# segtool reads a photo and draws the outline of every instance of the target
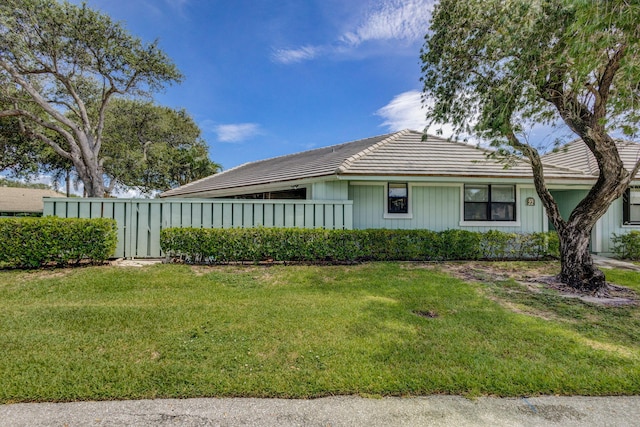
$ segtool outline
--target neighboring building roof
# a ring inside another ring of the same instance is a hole
[[[503,163],[487,158],[489,151],[475,146],[430,135],[424,140],[421,132],[406,130],[398,132],[255,162],[248,163],[168,191],[160,197],[193,196],[205,193],[211,195],[225,190],[299,180],[333,175],[348,176],[429,176],[519,178],[531,178],[531,166],[524,160],[514,160],[507,168]],[[582,171],[563,167],[551,166],[545,169],[546,176],[558,178],[591,178]]]
[[[585,143],[581,140],[577,139],[557,149],[542,156],[542,160],[545,164],[549,164],[576,169],[595,176],[599,175],[599,169],[595,158]],[[640,158],[640,144],[629,141],[616,141],[616,145],[620,156],[627,170],[632,170]]]
[[[36,189],[12,187],[0,187],[0,212],[13,213],[39,213],[43,212],[43,197],[65,197],[61,194],[52,190],[42,189]]]

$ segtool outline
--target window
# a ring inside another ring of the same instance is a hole
[[[464,190],[464,221],[516,221],[515,190],[515,185],[465,185]]]
[[[623,197],[623,224],[632,225],[640,225],[640,188],[628,188]]]
[[[387,206],[387,213],[392,214],[408,214],[408,205],[409,207],[408,198],[408,183],[388,183]]]

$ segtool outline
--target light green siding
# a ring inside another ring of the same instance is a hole
[[[608,210],[598,222],[596,226],[596,230],[593,233],[600,244],[594,244],[594,251],[604,255],[613,255],[613,245],[611,240],[614,234],[625,234],[632,230],[640,230],[640,226],[623,225],[623,201],[621,197],[612,203]]]
[[[573,190],[570,189],[566,190],[550,190],[551,193],[558,206],[561,215],[563,219],[567,220],[573,210],[578,204],[587,194],[589,190]]]
[[[335,180],[333,181],[328,181],[313,183],[311,190],[311,198],[314,200],[348,200],[349,196],[349,185],[348,181],[341,181]]]
[[[458,185],[438,186],[411,185],[410,200],[411,218],[385,218],[384,209],[385,185],[351,185],[349,189],[350,197],[353,201],[353,228],[359,229],[376,228],[399,229],[428,229],[436,231],[459,228],[474,231],[486,231],[492,229],[497,229],[507,232],[538,232],[546,230],[546,216],[534,189],[530,188],[520,188],[516,209],[520,220],[520,226],[504,226],[498,223],[483,225],[469,225],[461,224],[461,191],[462,187]],[[535,201],[535,206],[526,206],[526,200],[532,196]]]

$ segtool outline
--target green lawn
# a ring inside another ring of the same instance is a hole
[[[453,394],[515,396],[543,394],[584,395],[640,394],[640,307],[602,308],[545,293],[532,295],[514,281],[466,283],[433,269],[398,262],[351,266],[193,267],[177,265],[160,265],[144,268],[90,267],[78,269],[28,272],[0,271],[0,402],[51,401],[213,396],[308,397],[338,394],[395,395]],[[608,271],[608,279],[640,290],[639,273]]]

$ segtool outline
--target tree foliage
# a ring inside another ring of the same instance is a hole
[[[19,120],[13,117],[8,117],[4,118],[0,118],[0,171],[5,171],[17,177],[23,177],[36,174],[40,168],[40,163],[38,159],[34,157],[34,153],[40,149],[40,143],[29,138],[24,132]]]
[[[103,136],[104,170],[110,181],[110,190],[117,186],[134,187],[144,192],[159,190],[164,191],[213,174],[219,171],[220,166],[209,159],[207,143],[200,138],[200,130],[185,110],[175,110],[148,102],[119,99],[114,99],[107,109]]]
[[[19,125],[26,135],[47,145],[60,157],[72,163],[89,196],[103,196],[105,189],[102,148],[105,117],[108,105],[114,95],[147,95],[181,79],[181,75],[169,58],[160,50],[155,42],[148,44],[131,35],[118,23],[113,22],[109,17],[84,5],[78,6],[66,2],[60,3],[54,0],[4,0],[0,5],[0,117],[14,117],[19,119]]]
[[[562,269],[560,279],[575,287],[592,290],[604,286],[604,275],[593,267],[588,245],[592,228],[614,200],[621,196],[638,170],[638,164],[630,170],[625,169],[611,133],[619,132],[636,137],[640,128],[640,4],[623,0],[566,1],[562,0],[441,0],[434,10],[430,31],[426,36],[422,52],[424,92],[429,118],[438,123],[452,123],[460,132],[469,132],[489,140],[504,153],[524,154],[531,162],[536,189],[552,222],[560,234]],[[597,182],[568,218],[562,218],[544,180],[544,169],[537,149],[526,142],[525,131],[533,124],[548,124],[561,120],[583,141],[596,159],[600,172]]]
[[[207,143],[201,138],[199,128],[185,110],[176,110],[149,102],[119,98],[114,98],[106,109],[101,151],[102,167],[106,183],[106,193],[110,194],[116,189],[134,188],[145,193],[167,190],[210,175],[219,171],[220,166],[209,159]],[[36,139],[30,139],[17,129],[17,118],[9,117],[0,120],[0,146],[6,153],[0,152],[0,170],[6,170],[16,177],[27,178],[43,173],[51,174],[54,183],[66,180],[68,185],[76,175],[73,163],[57,154],[47,145]]]

